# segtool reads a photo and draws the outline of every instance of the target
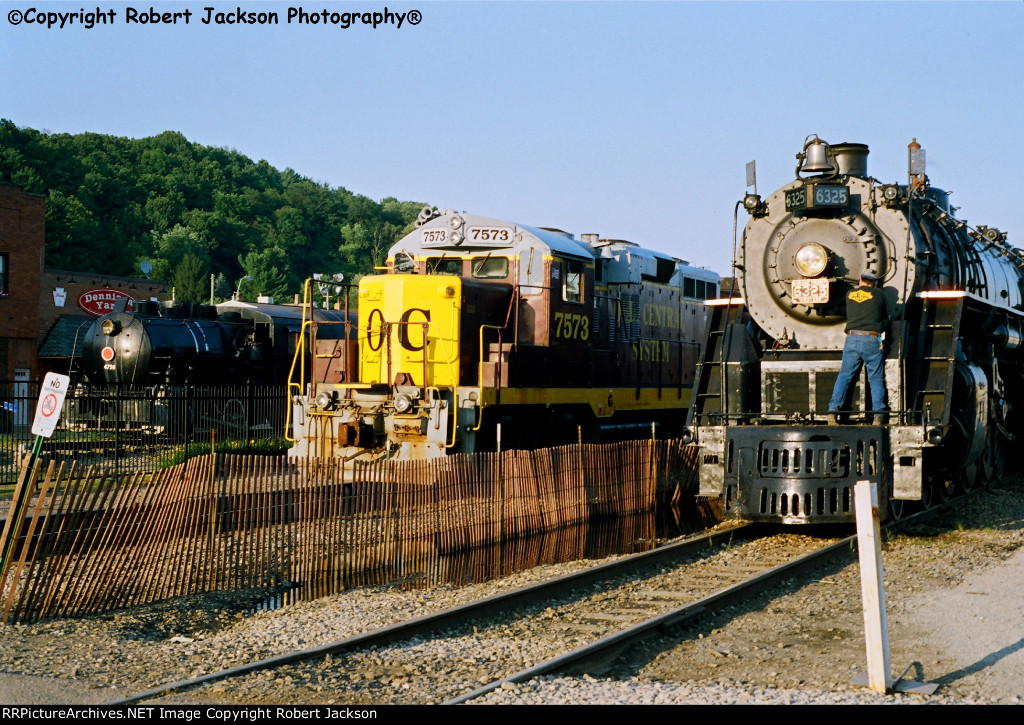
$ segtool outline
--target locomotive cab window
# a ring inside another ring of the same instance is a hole
[[[552,263],[553,271],[556,264],[560,267],[560,271],[564,269],[564,279],[562,285],[562,299],[565,301],[579,303],[583,302],[583,262],[578,260],[565,260]]]
[[[472,277],[479,279],[507,279],[509,268],[509,259],[506,257],[493,257],[487,254],[487,256],[473,259],[471,265],[472,273]]]
[[[463,272],[463,263],[461,259],[457,258],[451,258],[442,257],[438,258],[427,258],[427,273],[433,275],[448,275],[461,276]]]
[[[395,273],[414,274],[416,273],[416,268],[414,259],[409,255],[403,252],[397,252],[394,257],[394,261],[393,268]]]

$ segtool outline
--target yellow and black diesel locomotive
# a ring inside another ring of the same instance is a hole
[[[660,436],[682,431],[699,343],[706,320],[703,300],[718,297],[719,275],[628,242],[531,227],[487,217],[426,208],[415,230],[390,248],[384,273],[359,280],[357,340],[343,345],[344,334],[320,342],[321,324],[311,326],[312,381],[295,381],[291,427],[294,456],[429,458],[452,453],[554,445],[577,440],[602,441],[650,435],[655,424]]]
[[[847,522],[853,520],[852,488],[858,480],[877,481],[881,497],[894,517],[963,489],[1000,479],[1008,447],[1021,432],[1021,365],[1024,354],[1024,255],[1006,243],[1006,235],[993,227],[971,227],[955,217],[946,192],[931,186],[923,168],[923,152],[915,140],[909,145],[907,183],[882,183],[867,175],[868,146],[852,143],[831,145],[810,136],[799,154],[796,178],[764,199],[748,193],[741,204],[750,215],[734,258],[740,297],[710,302],[711,318],[701,356],[686,438],[700,444],[700,494],[722,498],[725,512],[744,518],[789,523]],[[864,271],[875,275],[894,312],[884,339],[888,417],[871,414],[886,407],[884,401],[870,401],[863,369],[835,426],[828,423],[828,406],[840,367],[845,338],[845,297]]]

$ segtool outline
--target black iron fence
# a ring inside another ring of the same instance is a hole
[[[56,431],[42,446],[43,452],[59,460],[76,460],[80,465],[100,464],[112,471],[149,471],[172,460],[177,450],[191,443],[228,442],[249,443],[283,438],[287,400],[286,387],[253,385],[219,386],[164,385],[149,387],[120,385],[102,386],[78,385],[68,392]],[[40,381],[0,382],[0,483],[13,483],[34,439],[31,429],[40,387]]]

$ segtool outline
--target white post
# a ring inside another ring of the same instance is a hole
[[[880,524],[877,483],[859,480],[855,485],[855,505],[865,631],[868,677],[868,687],[883,694],[889,691],[892,685],[883,574],[879,533]]]

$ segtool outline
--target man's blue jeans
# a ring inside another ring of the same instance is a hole
[[[860,369],[861,365],[865,365],[871,396],[872,411],[880,414],[886,412],[886,394],[884,380],[884,355],[882,338],[873,336],[848,334],[844,346],[841,367],[828,408],[830,412],[838,412],[844,404],[849,389]]]

